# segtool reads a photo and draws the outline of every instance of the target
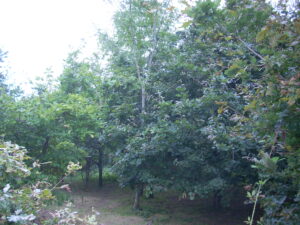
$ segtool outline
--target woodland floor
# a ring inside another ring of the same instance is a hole
[[[142,199],[141,204],[143,210],[137,212],[132,210],[131,205],[133,201],[133,191],[129,189],[122,189],[115,182],[107,183],[101,188],[97,188],[97,185],[92,181],[88,188],[83,188],[82,182],[72,182],[72,193],[70,198],[76,211],[83,215],[91,214],[92,208],[98,212],[97,220],[100,225],[243,225],[245,220],[250,213],[249,207],[234,204],[234,208],[223,210],[216,210],[212,208],[210,199],[202,200],[178,200],[178,194],[172,193],[162,193],[158,194],[152,199]]]

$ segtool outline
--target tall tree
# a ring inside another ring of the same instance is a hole
[[[116,32],[114,38],[110,38],[106,35],[101,35],[102,45],[109,55],[109,78],[105,82],[109,87],[106,97],[106,102],[112,110],[113,124],[127,132],[127,136],[126,140],[120,143],[123,149],[120,152],[115,168],[120,175],[123,185],[131,183],[135,188],[135,199],[134,208],[139,208],[139,199],[144,185],[150,182],[149,173],[151,173],[151,169],[148,164],[155,161],[155,153],[146,150],[143,146],[147,136],[144,132],[154,119],[153,114],[154,109],[152,88],[153,82],[154,64],[159,62],[159,52],[168,37],[168,33],[171,29],[173,12],[166,9],[171,6],[168,1],[124,1],[122,4],[122,10],[115,15],[115,20]],[[156,166],[163,162],[159,161]]]

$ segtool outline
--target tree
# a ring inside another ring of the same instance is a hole
[[[217,203],[227,190],[237,186],[241,186],[253,178],[249,163],[242,158],[248,155],[256,153],[259,144],[244,138],[236,126],[240,123],[244,123],[245,116],[242,108],[249,102],[243,91],[250,89],[259,73],[258,68],[249,66],[252,61],[256,61],[257,56],[247,48],[258,30],[264,26],[270,14],[269,6],[262,1],[253,2],[245,1],[240,1],[236,4],[229,2],[228,7],[220,8],[218,2],[204,1],[199,3],[187,12],[191,18],[189,28],[183,36],[182,55],[184,60],[178,65],[183,65],[182,72],[194,82],[184,82],[185,86],[190,85],[186,89],[190,99],[198,99],[200,117],[204,122],[197,126],[203,131],[197,136],[207,140],[207,145],[200,144],[199,157],[207,155],[199,164],[197,171],[212,171],[202,177],[195,173],[196,181],[194,185],[190,186],[190,191],[199,195],[213,194]],[[205,149],[200,150],[203,145]],[[249,21],[250,14],[252,19]]]
[[[2,139],[5,134],[8,126],[9,126],[15,122],[16,110],[16,98],[20,96],[21,92],[19,88],[17,87],[11,87],[13,86],[7,84],[7,78],[6,73],[7,71],[2,70],[2,64],[7,54],[8,53],[4,52],[0,49],[0,105],[1,109],[0,114],[1,119],[0,128],[0,136]]]
[[[257,198],[265,211],[262,221],[263,224],[296,224],[300,217],[299,206],[299,195],[300,181],[296,171],[299,170],[299,161],[300,157],[299,152],[299,107],[299,65],[298,60],[300,55],[298,38],[299,36],[299,2],[292,11],[288,10],[288,5],[281,0],[279,4],[272,13],[272,16],[263,28],[256,34],[256,48],[259,49],[259,54],[263,56],[260,60],[262,68],[262,76],[256,80],[256,89],[249,93],[250,103],[244,108],[250,115],[253,136],[262,143],[260,154],[254,159],[255,167],[258,171],[260,182],[264,184],[260,192],[256,190],[262,197]]]
[[[3,82],[5,82],[5,76],[3,71],[2,70],[2,65],[0,68],[1,69],[0,74],[0,81],[1,95],[3,91],[4,92],[7,92],[7,85]],[[6,53],[4,52],[0,49],[0,63],[3,63],[5,56],[6,58]]]
[[[23,98],[16,103],[14,115],[14,122],[7,126],[5,132],[5,139],[12,140],[21,145],[26,146],[30,156],[44,162],[52,162],[43,168],[43,172],[50,177],[50,174],[59,177],[63,175],[64,169],[69,161],[76,161],[85,162],[85,157],[91,155],[95,158],[99,149],[99,144],[93,140],[97,140],[100,125],[99,114],[99,106],[97,97],[88,91],[93,91],[92,85],[96,77],[92,76],[87,63],[79,63],[74,60],[71,53],[64,72],[60,78],[61,83],[55,86],[50,79],[44,83],[40,81],[36,88],[37,94]],[[90,83],[82,83],[87,88],[89,84],[89,89],[84,89],[80,86],[82,78],[93,78],[93,81],[85,80]],[[77,82],[77,86],[73,83]]]
[[[65,69],[63,73],[59,78],[60,84],[59,88],[62,92],[62,95],[72,96],[76,96],[84,101],[86,106],[82,112],[81,118],[75,117],[72,122],[68,123],[73,131],[73,139],[77,146],[81,146],[85,150],[87,154],[85,167],[86,175],[86,186],[89,181],[89,175],[91,167],[94,164],[98,165],[99,175],[98,183],[101,188],[103,182],[102,177],[104,153],[102,144],[100,141],[101,130],[103,126],[102,121],[102,101],[100,91],[101,93],[101,80],[99,67],[98,63],[93,62],[95,59],[84,60],[80,60],[80,51],[75,51],[70,54],[66,61]],[[77,105],[78,103],[73,102]]]
[[[159,56],[161,49],[164,49],[163,45],[168,38],[171,27],[173,12],[166,9],[170,6],[168,2],[148,1],[124,1],[122,10],[118,12],[115,16],[116,33],[114,38],[110,38],[106,35],[101,34],[101,39],[103,48],[108,53],[109,57],[108,78],[104,80],[104,94],[105,103],[110,110],[109,127],[119,130],[119,134],[126,137],[124,141],[119,141],[119,149],[115,167],[116,171],[120,176],[122,185],[126,185],[130,184],[135,187],[135,199],[134,208],[139,208],[139,199],[144,185],[151,183],[151,178],[148,177],[151,172],[151,167],[148,166],[149,162],[155,162],[155,152],[149,155],[144,147],[146,140],[146,131],[153,121],[155,106],[152,99],[154,94],[152,87],[155,81],[151,79],[155,73],[154,65],[159,62]],[[160,161],[154,164],[158,168],[164,162]]]

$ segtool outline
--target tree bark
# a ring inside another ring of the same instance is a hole
[[[86,172],[85,177],[85,186],[87,189],[87,187],[89,183],[90,177],[90,173],[91,161],[90,157],[87,157],[86,159],[85,174]]]
[[[103,152],[101,148],[99,148],[98,153],[99,153],[98,158],[99,156],[98,161],[98,183],[99,187],[102,187],[103,185]]]
[[[140,202],[141,192],[142,186],[138,184],[135,186],[135,197],[133,207],[133,209],[138,210],[140,209]]]

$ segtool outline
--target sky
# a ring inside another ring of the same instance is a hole
[[[108,32],[112,31],[113,24],[112,17],[117,8],[116,4],[117,0],[0,0],[0,48],[8,53],[4,66],[8,73],[9,82],[15,84],[20,85],[26,92],[30,92],[30,86],[29,81],[34,80],[37,76],[43,77],[47,68],[51,68],[54,76],[59,76],[63,69],[64,60],[70,52],[84,46],[85,52],[87,56],[93,52],[97,47],[96,34],[97,28]],[[278,0],[269,0],[274,3]],[[109,2],[114,2],[114,5]]]
[[[43,76],[47,68],[52,68],[54,76],[57,76],[62,72],[64,60],[71,51],[79,48],[85,45],[85,54],[92,53],[97,46],[96,37],[97,28],[108,32],[112,30],[112,16],[117,7],[104,0],[0,0],[0,48],[4,51],[8,52],[4,65],[8,72],[9,82],[20,85],[26,91],[30,91],[29,80],[33,80],[38,76]]]

